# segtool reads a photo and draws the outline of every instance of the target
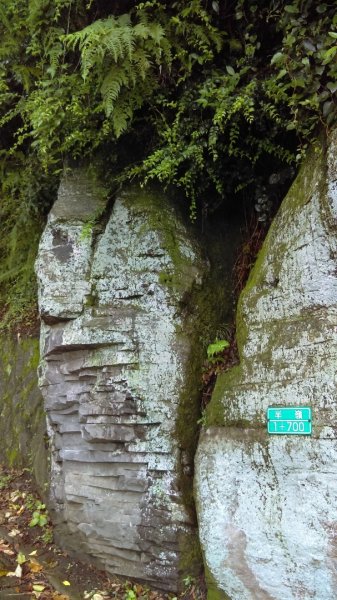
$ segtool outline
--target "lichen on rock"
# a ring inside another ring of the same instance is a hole
[[[197,452],[195,489],[201,542],[206,564],[220,592],[225,593],[233,600],[315,598],[333,600],[337,592],[335,548],[335,527],[337,512],[336,392],[337,317],[336,230],[336,173],[337,135],[334,131],[326,145],[324,139],[319,152],[312,150],[275,218],[239,303],[237,318],[240,365],[219,377],[206,417],[208,427],[202,434]],[[266,429],[266,410],[268,406],[293,406],[312,406],[313,414],[313,433],[311,437],[285,436],[268,436]]]
[[[197,419],[192,416],[196,413],[200,382],[201,355],[192,352],[193,342],[200,333],[200,322],[204,320],[198,298],[209,269],[198,244],[173,205],[161,192],[130,187],[119,193],[113,204],[110,215],[104,222],[98,219],[93,233],[83,235],[84,224],[88,221],[88,212],[97,213],[96,192],[82,169],[75,169],[64,181],[41,241],[37,265],[42,323],[41,338],[40,386],[44,397],[52,449],[51,490],[58,535],[69,549],[97,559],[109,572],[142,580],[156,587],[173,591],[178,587],[186,539],[195,536],[195,525],[181,488],[183,476],[191,480],[192,466],[191,447],[196,440]],[[187,409],[182,407],[188,395],[191,423],[186,427],[188,440],[183,440],[178,422]],[[70,211],[66,199],[81,203],[81,195],[76,192],[76,180],[86,192],[85,215],[79,207]]]

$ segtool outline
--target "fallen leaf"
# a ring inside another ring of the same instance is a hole
[[[0,570],[0,577],[3,577],[8,575],[9,571],[7,570]]]
[[[12,492],[10,496],[11,501],[14,503],[20,498],[20,493],[18,492]]]
[[[42,565],[35,560],[30,560],[29,562],[29,566],[30,570],[34,573],[40,572],[42,569],[43,568]]]
[[[143,591],[143,587],[141,585],[137,584],[134,585],[134,590],[136,593],[136,594],[140,595]]]
[[[0,553],[1,552],[7,555],[13,555],[15,554],[14,551],[12,551],[8,545],[4,543],[1,543],[4,540],[0,540]]]
[[[32,551],[29,555],[30,556],[35,556],[37,554],[37,550]]]
[[[33,590],[37,592],[41,592],[45,590],[45,586],[40,584],[33,584]]]
[[[21,565],[18,564],[14,572],[8,572],[6,576],[9,577],[14,577],[21,578],[22,576],[22,569]]]
[[[20,565],[24,564],[26,561],[27,560],[24,554],[20,552],[19,552],[17,556],[17,563]]]
[[[71,585],[69,581],[66,580],[62,582],[64,586],[70,586]]]
[[[47,562],[46,560],[46,565],[47,563],[48,567],[52,569],[56,567],[59,563],[57,560],[48,560]]]
[[[15,537],[20,534],[20,531],[16,529],[11,530],[8,534],[11,537]]]

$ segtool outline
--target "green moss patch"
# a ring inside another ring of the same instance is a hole
[[[37,339],[28,337],[18,340],[14,337],[2,335],[0,347],[0,459],[2,463],[11,467],[26,467],[32,469],[40,487],[47,481],[47,451],[45,447],[45,417],[42,398],[37,383],[37,368],[39,360],[39,345]]]

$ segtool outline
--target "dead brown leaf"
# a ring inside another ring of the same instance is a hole
[[[11,550],[8,544],[4,543],[4,540],[0,540],[0,552],[1,552],[7,555],[13,555],[15,554],[14,551]]]
[[[11,537],[15,537],[20,534],[20,531],[17,529],[14,528],[7,534]]]
[[[34,573],[36,573],[42,571],[43,568],[41,564],[37,561],[33,559],[30,559],[28,565],[29,565],[29,569]]]

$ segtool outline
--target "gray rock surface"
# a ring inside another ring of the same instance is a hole
[[[219,377],[206,418],[208,426],[202,433],[196,458],[196,477],[195,486],[201,542],[213,597],[235,600],[286,600],[301,599],[334,600],[337,595],[337,438],[336,368],[337,348],[337,245],[336,226],[337,204],[337,136],[335,132],[319,152],[311,152],[274,221],[239,303],[237,322],[240,365]],[[313,436],[268,436],[266,429],[266,412],[267,406],[311,406],[313,410]]]
[[[105,224],[97,224],[97,216],[103,213],[104,195],[97,194],[94,182],[84,170],[78,169],[64,179],[56,202],[41,240],[36,269],[39,282],[39,297],[42,320],[41,341],[40,384],[44,398],[52,449],[51,481],[52,501],[56,515],[58,536],[66,547],[97,559],[109,572],[143,580],[154,586],[172,591],[177,589],[183,545],[187,548],[194,533],[194,524],[185,505],[180,481],[191,473],[191,456],[187,453],[196,432],[196,401],[198,396],[200,360],[197,354],[192,355],[193,342],[199,334],[202,307],[198,302],[198,294],[209,265],[202,259],[200,250],[166,198],[155,193],[132,188],[119,195]],[[187,413],[190,420],[178,425]]]

